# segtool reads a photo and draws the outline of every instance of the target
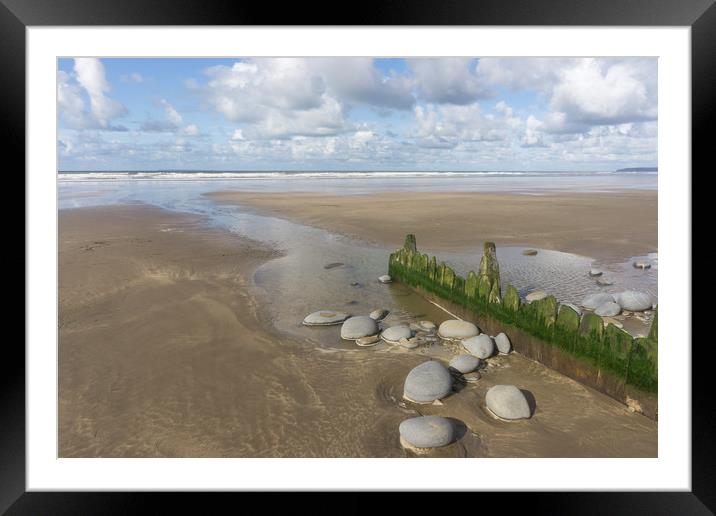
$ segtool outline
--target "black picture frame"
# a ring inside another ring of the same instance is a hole
[[[418,25],[691,26],[692,40],[692,168],[711,169],[707,128],[714,117],[714,101],[716,89],[716,7],[713,0],[486,0],[480,1],[458,0],[398,2],[366,1],[354,10],[335,3],[333,10],[318,4],[286,3],[279,8],[265,3],[219,1],[163,0],[0,0],[0,61],[4,86],[0,101],[2,117],[1,135],[8,159],[13,154],[19,167],[25,166],[25,29],[30,26],[125,25]],[[511,503],[527,503],[532,513],[567,514],[712,514],[716,509],[716,456],[715,452],[716,414],[708,380],[713,361],[708,360],[709,341],[704,348],[692,347],[692,404],[699,410],[692,410],[692,491],[675,493],[662,492],[514,493],[480,494],[480,510],[497,497],[510,497]],[[25,353],[17,341],[6,343],[0,394],[0,514],[124,514],[144,512],[157,502],[164,504],[167,494],[133,493],[25,492]],[[355,502],[342,503],[343,512],[364,512],[369,505],[354,494]],[[210,505],[226,503],[226,495],[211,500],[202,495],[199,501],[202,513],[213,512]],[[181,495],[185,509],[190,508],[185,495]],[[6,259],[13,265],[20,257]]]

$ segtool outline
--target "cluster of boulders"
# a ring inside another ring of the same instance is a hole
[[[452,319],[443,322],[438,329],[438,336],[442,339],[452,341],[459,341],[464,349],[471,355],[480,360],[486,359],[492,356],[496,353],[507,354],[513,350],[509,339],[503,332],[494,337],[484,333],[481,333],[479,328],[474,324],[467,321]]]
[[[436,403],[452,393],[455,378],[468,383],[478,382],[481,378],[480,370],[484,361],[498,353],[505,354],[512,352],[512,347],[509,339],[503,332],[493,337],[484,333],[473,323],[457,319],[449,319],[439,325],[427,320],[384,327],[380,324],[390,313],[385,309],[375,309],[368,315],[352,316],[343,312],[331,310],[320,310],[307,315],[302,322],[307,326],[318,326],[341,325],[340,335],[342,339],[355,341],[358,346],[373,346],[382,341],[388,344],[413,349],[423,344],[431,344],[441,340],[459,345],[462,351],[451,359],[447,366],[436,360],[429,360],[412,369],[407,376],[404,383],[403,398],[411,403],[422,404]],[[421,416],[405,420],[399,425],[400,441],[405,448],[421,451],[448,445],[455,440],[455,428],[449,419],[439,416]],[[508,420],[529,418],[531,414],[521,391],[513,386],[496,386],[487,391],[486,402],[488,411],[498,418]],[[391,283],[391,276],[385,275],[378,278],[380,283]]]
[[[441,340],[459,344],[463,351],[452,358],[446,366],[438,360],[429,360],[412,369],[404,381],[403,399],[418,404],[428,404],[437,402],[452,393],[454,379],[460,379],[470,384],[481,379],[480,369],[485,360],[497,354],[509,354],[512,350],[510,340],[503,332],[493,337],[485,334],[473,323],[457,319],[449,319],[436,326],[431,320],[385,327],[381,332],[379,323],[390,313],[386,309],[376,309],[368,315],[350,316],[346,313],[328,310],[317,311],[305,317],[303,324],[310,326],[321,326],[341,324],[341,339],[354,340],[358,346],[372,346],[381,341],[391,345],[399,345],[409,349]],[[406,448],[419,451],[445,446],[453,442],[455,435],[453,423],[449,419],[439,416],[420,416],[403,421],[399,427],[401,444]],[[490,388],[485,399],[488,411],[497,418],[505,420],[527,419],[531,415],[526,399],[518,387],[501,385]]]
[[[571,303],[559,303],[572,309],[578,316],[582,316],[582,307],[604,318],[605,323],[611,323],[618,327],[624,326],[612,317],[634,312],[645,312],[656,308],[656,300],[648,293],[630,290],[613,294],[602,292],[598,292],[587,295],[581,302],[579,306]],[[541,300],[549,296],[545,291],[537,290],[527,294],[525,299],[528,303]],[[590,273],[591,277],[601,275],[601,271],[594,269]],[[487,342],[481,342],[481,348],[488,348]],[[476,347],[479,341],[475,340],[469,344]],[[609,281],[604,285],[612,285]]]
[[[615,294],[603,293],[597,293],[586,296],[581,302],[581,306],[587,309],[592,310],[598,315],[608,317],[618,316],[622,311],[641,312],[653,309],[655,305],[655,301],[653,297],[647,293],[635,291],[624,291]]]
[[[382,341],[391,345],[399,345],[408,349],[414,349],[421,345],[436,342],[440,339],[436,336],[437,326],[431,321],[422,321],[415,323],[389,326],[382,329],[380,324],[390,312],[385,309],[375,309],[368,315],[351,316],[345,313],[331,310],[321,310],[308,315],[303,319],[303,324],[307,326],[325,326],[341,324],[340,335],[342,339],[355,341],[358,346],[365,347],[373,346]]]
[[[446,417],[431,415],[429,416],[420,416],[404,420],[399,426],[400,441],[402,446],[417,452],[421,452],[451,444],[455,437],[455,431],[453,423]],[[526,396],[520,389],[513,385],[495,385],[487,391],[485,399],[488,412],[498,419],[506,421],[513,421],[531,418],[531,410]],[[433,371],[443,380],[445,373],[436,366],[431,366],[431,372]],[[432,361],[421,365],[421,367],[439,363]]]
[[[451,319],[440,324],[437,331],[439,337],[445,341],[459,342],[466,353],[458,354],[451,359],[447,367],[437,360],[431,360],[423,363],[412,369],[407,376],[404,385],[403,397],[408,401],[420,404],[437,403],[452,393],[454,378],[460,378],[469,383],[478,381],[481,377],[479,370],[485,360],[498,353],[505,354],[512,352],[510,340],[503,332],[494,337],[481,333],[477,326],[467,321]],[[403,421],[399,427],[401,444],[406,448],[419,451],[451,444],[454,438],[454,428],[449,419],[438,416],[422,416]],[[531,418],[531,410],[523,391],[512,385],[497,385],[488,390],[485,400],[488,412],[498,419],[511,421]]]
[[[312,313],[306,316],[303,321],[303,325],[310,326],[328,326],[341,324],[341,338],[348,340],[354,340],[360,346],[366,346],[373,345],[379,341],[378,334],[379,331],[378,322],[384,319],[390,312],[384,309],[378,309],[373,311],[367,316],[351,316],[344,312],[329,310],[320,310]]]

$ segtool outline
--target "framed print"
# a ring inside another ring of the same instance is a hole
[[[548,2],[537,12],[526,3],[468,5],[383,6],[362,16],[362,25],[299,26],[291,11],[258,14],[250,7],[196,11],[179,3],[168,17],[162,7],[66,2],[63,7],[6,1],[3,10],[3,60],[8,76],[6,139],[26,166],[26,351],[13,360],[3,407],[9,430],[3,441],[4,476],[1,508],[10,514],[112,511],[101,504],[138,504],[148,493],[85,494],[80,491],[539,491],[524,499],[540,512],[597,511],[606,502],[617,512],[708,514],[713,508],[713,408],[705,383],[706,351],[691,346],[691,167],[705,157],[703,129],[712,111],[714,8],[710,2],[558,5]]]

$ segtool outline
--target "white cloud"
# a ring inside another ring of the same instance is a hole
[[[495,105],[494,110],[503,115],[504,121],[509,127],[514,128],[518,127],[522,124],[522,120],[519,117],[515,116],[513,108],[507,105],[505,101],[500,101]]]
[[[657,117],[656,91],[651,91],[638,63],[623,62],[611,63],[595,59],[582,59],[574,66],[561,72],[560,81],[553,88],[550,104],[555,112],[564,113],[567,119],[575,122],[596,125],[616,124],[628,122],[652,120]]]
[[[546,103],[552,111],[544,117],[543,131],[559,133],[587,132],[593,126],[608,125],[655,120],[657,116],[657,60],[652,58],[484,58],[479,61],[476,74],[491,86],[500,86],[515,90],[530,90],[536,92]]]
[[[187,136],[195,136],[199,135],[200,132],[199,127],[195,124],[189,124],[183,128],[182,133]]]
[[[347,119],[342,105],[334,98],[323,95],[322,104],[314,109],[291,111],[274,109],[267,111],[260,121],[243,129],[243,135],[249,139],[283,139],[301,136],[332,136],[353,130],[353,125]]]
[[[361,104],[383,108],[408,109],[413,105],[412,80],[406,76],[394,74],[385,77],[374,65],[373,59],[367,58],[257,58],[237,62],[230,66],[215,66],[206,70],[209,80],[204,89],[208,102],[233,122],[253,122],[262,119],[267,109],[291,110],[296,111],[320,108],[327,96],[341,102]],[[197,82],[186,83],[192,89],[201,89]]]
[[[259,59],[237,62],[230,67],[221,65],[212,67],[206,70],[209,80],[204,89],[207,101],[219,112],[234,122],[255,122],[263,119],[269,110],[305,110],[318,108],[322,105],[325,86],[323,79],[318,75],[312,73],[304,60],[300,59],[281,58],[279,59]]]
[[[105,73],[104,68],[100,60],[96,58],[76,58],[74,61],[74,69],[78,83],[83,87],[89,96],[90,102],[90,108],[93,118],[103,127],[107,127],[112,119],[120,116],[126,113],[126,109],[122,104],[106,95],[110,90],[110,86],[105,77]]]
[[[183,127],[183,117],[175,108],[172,104],[165,99],[161,99],[157,102],[162,108],[164,112],[164,118],[160,119],[151,119],[142,123],[139,129],[145,132],[172,133],[178,133],[187,136],[196,136],[200,133],[198,125],[194,124],[190,124]]]
[[[572,59],[550,58],[511,58],[480,58],[476,70],[476,76],[487,85],[504,87],[514,90],[533,90],[543,93],[549,91],[554,83],[558,80],[559,71],[572,65]]]
[[[283,58],[255,59],[237,62],[230,66],[215,66],[205,70],[210,79],[207,84],[199,87],[207,102],[230,121],[245,124],[242,130],[243,137],[254,139],[282,139],[300,136],[329,136],[342,133],[350,129],[344,106],[333,96],[327,92],[325,79],[309,59]]]
[[[386,76],[374,66],[374,58],[316,58],[307,60],[308,67],[323,78],[329,92],[337,98],[348,102],[383,108],[406,110],[411,108],[415,101],[412,93],[413,81],[410,77],[393,73]]]
[[[411,91],[411,82],[407,77],[394,75],[384,76],[374,65],[372,59],[358,58],[341,59],[329,58],[258,58],[239,61],[230,66],[215,66],[205,70],[209,80],[205,85],[191,84],[191,88],[202,93],[208,104],[232,122],[246,125],[242,128],[244,137],[264,139],[282,139],[303,136],[333,136],[354,129],[348,121],[348,105],[361,104],[383,109],[408,109],[415,103]]]
[[[127,130],[123,127],[112,125],[113,120],[126,114],[127,110],[121,103],[111,98],[107,94],[111,88],[106,79],[103,65],[98,58],[75,58],[74,63],[74,73],[70,74],[59,70],[57,77],[57,95],[59,112],[68,127],[76,129],[90,129]],[[90,101],[87,107],[86,97]]]
[[[183,121],[182,117],[177,111],[169,102],[162,98],[160,101],[161,106],[164,108],[167,120],[175,126],[180,126]]]
[[[525,133],[522,139],[522,145],[525,147],[540,147],[545,146],[543,138],[543,135],[540,130],[544,124],[531,115],[527,118]]]
[[[452,148],[463,142],[497,141],[506,139],[514,125],[515,121],[508,106],[501,106],[503,113],[503,117],[497,117],[490,113],[484,115],[478,103],[463,106],[428,104],[424,106],[416,106],[414,110],[416,125],[410,136],[414,137],[419,145],[427,147],[444,148]]]
[[[72,128],[81,128],[91,126],[93,122],[86,111],[84,99],[82,97],[82,90],[76,83],[72,83],[70,75],[63,71],[59,71],[57,77],[57,95],[58,109],[66,124]]]
[[[476,99],[491,96],[482,80],[474,72],[473,60],[468,58],[421,58],[408,60],[408,64],[414,75],[416,88],[421,98],[431,103],[445,103],[463,105],[473,103]]]
[[[164,118],[160,119],[151,119],[146,121],[141,124],[140,129],[141,131],[150,132],[174,132],[180,129],[183,120],[181,116],[171,104],[165,99],[159,99],[158,104],[163,108],[164,114]]]
[[[324,138],[312,138],[298,137],[287,143],[291,158],[295,160],[318,159],[324,159],[332,157],[336,151],[336,137]]]

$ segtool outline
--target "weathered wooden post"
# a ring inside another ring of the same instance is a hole
[[[480,263],[479,275],[484,286],[483,288],[487,295],[486,300],[492,303],[501,303],[501,294],[499,264],[496,255],[496,247],[494,242],[485,242],[483,256]]]

